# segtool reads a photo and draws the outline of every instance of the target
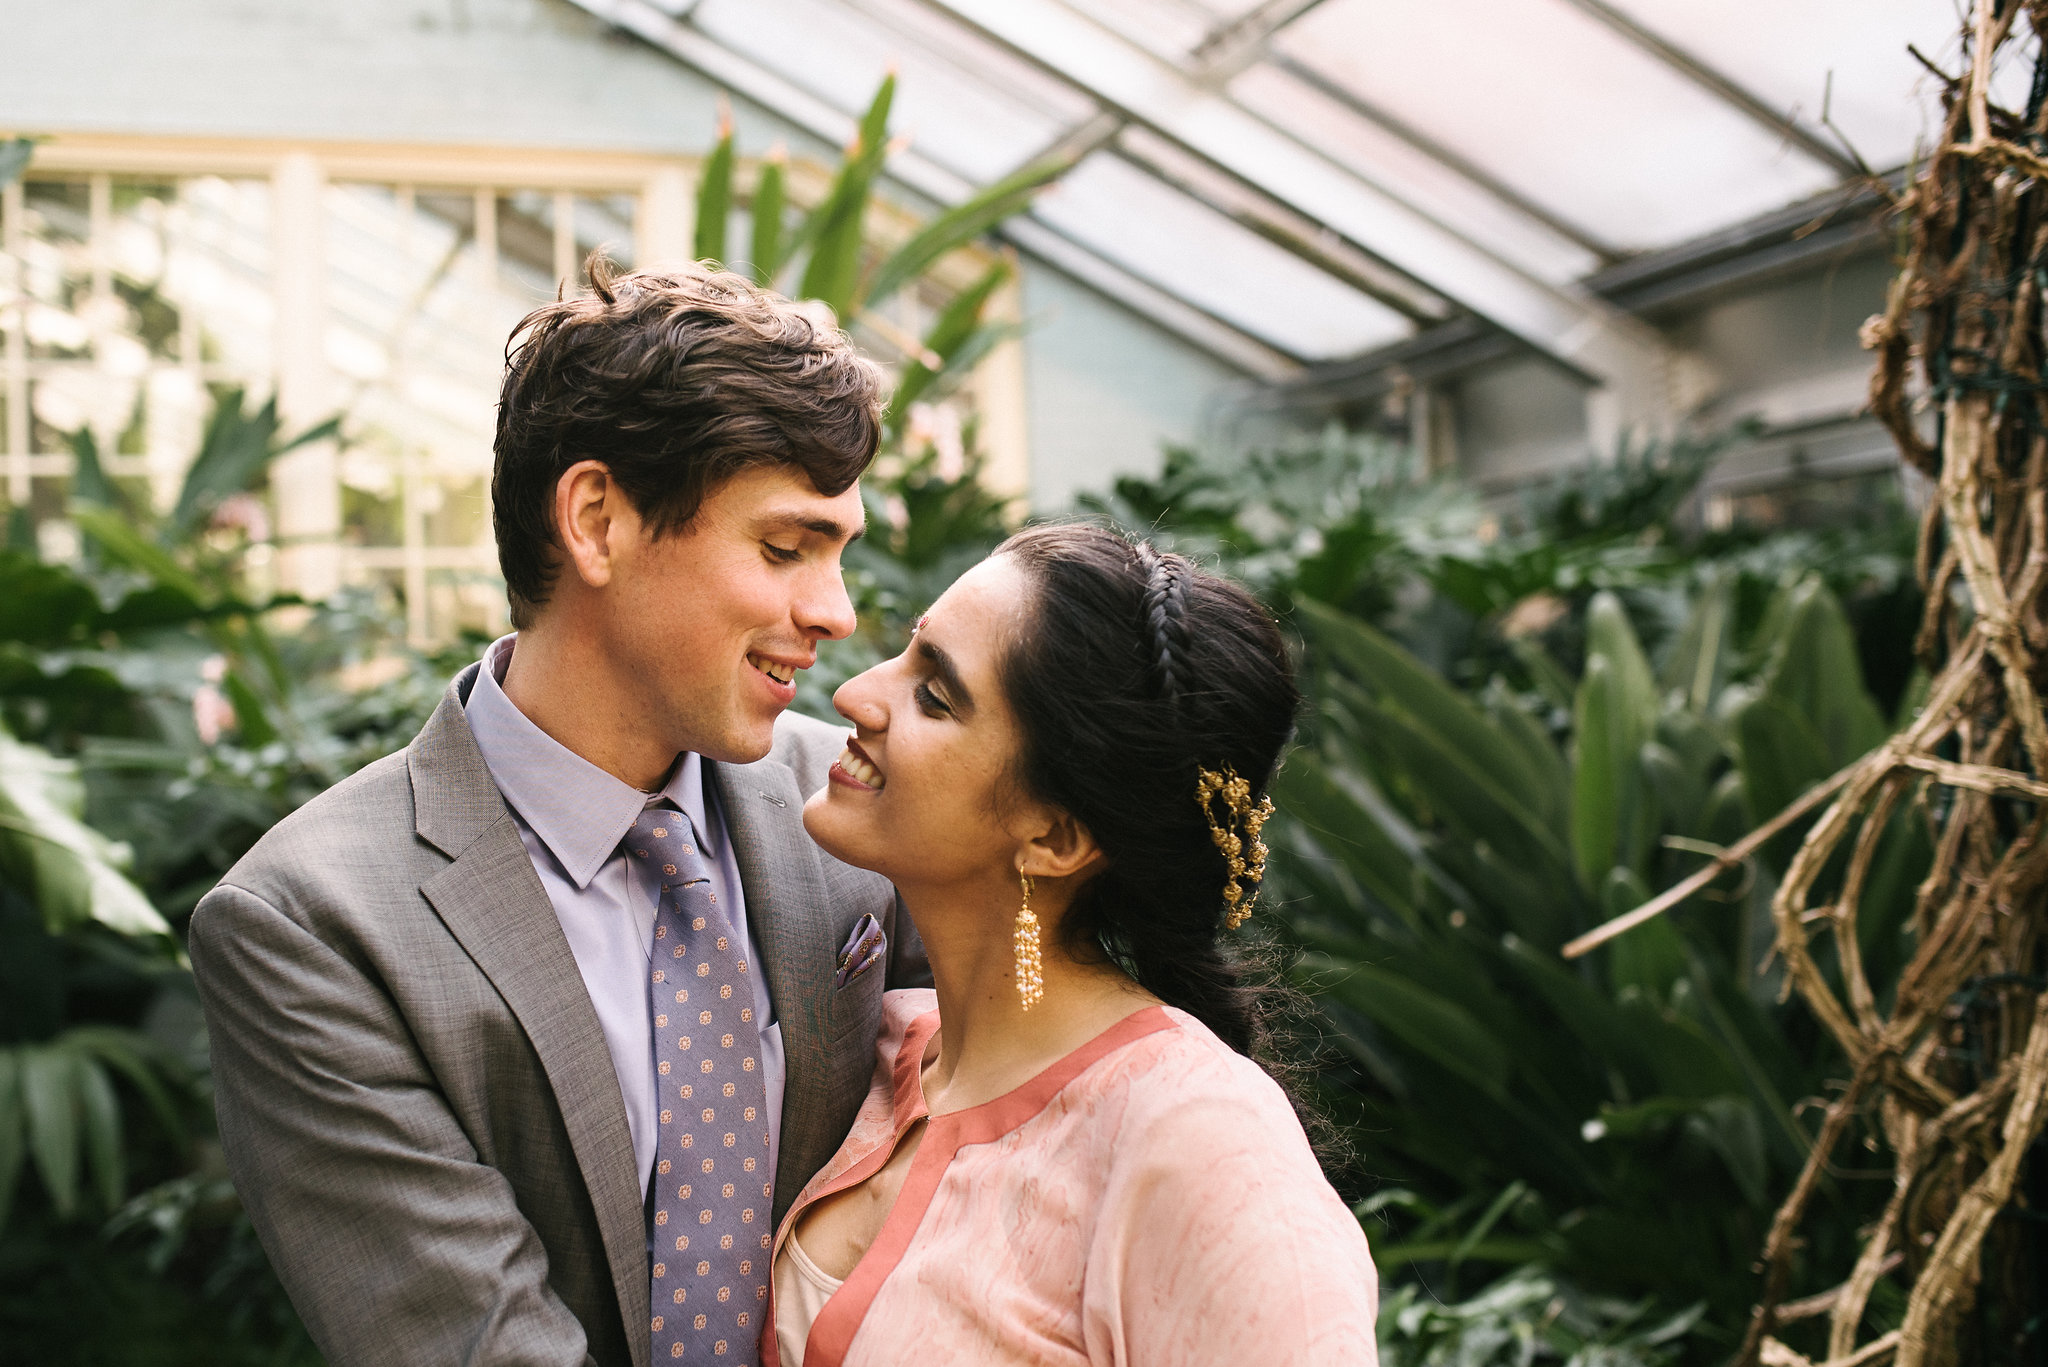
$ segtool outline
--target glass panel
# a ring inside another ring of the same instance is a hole
[[[9,501],[26,503],[34,520],[61,519],[74,460],[68,437],[81,429],[93,434],[107,472],[134,497],[168,508],[197,444],[209,400],[207,385],[236,385],[259,391],[268,387],[272,333],[267,182],[208,179],[179,183],[103,178],[33,179],[23,184],[21,222],[8,225],[8,273],[20,282],[23,370],[8,374],[0,427],[0,472]],[[52,527],[46,538],[53,553],[68,554],[76,541],[67,528]]]
[[[1245,107],[1296,136],[1370,182],[1538,278],[1556,283],[1579,279],[1600,264],[1597,256],[1411,145],[1271,64],[1253,66],[1230,84],[1229,93]]]
[[[1194,0],[1091,0],[1087,4],[1074,6],[1107,28],[1179,65],[1220,25],[1219,16]]]
[[[1871,167],[1884,170],[1907,162],[1916,143],[1930,143],[1939,119],[1939,84],[1906,49],[1909,43],[1952,72],[1961,66],[1958,8],[1916,0],[1821,0],[1745,7],[1741,23],[1729,23],[1726,0],[1613,0],[1617,7],[1650,31],[1717,70],[1776,109],[1792,112],[1829,142],[1833,136],[1819,129],[1824,96],[1833,122]],[[2017,42],[2004,51],[1996,88],[2012,108],[2024,108],[2029,71]]]
[[[850,114],[864,109],[886,72],[895,69],[900,77],[892,127],[913,140],[920,153],[979,183],[993,180],[1045,149],[1067,127],[1093,113],[1093,105],[1066,87],[952,25],[934,24],[930,10],[909,0],[862,0],[857,6],[830,0],[706,0],[692,15],[693,22],[723,43]]]
[[[1330,0],[1281,33],[1277,49],[1431,137],[1518,193],[1624,249],[1650,248],[1679,241],[1818,192],[1834,182],[1834,173],[1563,0]]]
[[[1320,359],[1352,355],[1410,334],[1407,318],[1365,295],[1340,284],[1321,271],[1211,209],[1105,152],[1088,157],[1037,205],[1036,215],[1102,256],[1239,328],[1301,358]]]
[[[338,405],[350,415],[350,441],[340,460],[347,562],[352,579],[390,583],[406,604],[414,639],[445,639],[464,625],[493,629],[501,619],[501,601],[430,588],[430,570],[487,577],[494,564],[485,491],[491,466],[495,407],[507,337],[523,316],[556,293],[558,268],[608,239],[621,248],[630,238],[631,201],[596,201],[544,191],[413,190],[383,185],[337,184],[326,191],[329,322],[326,355],[340,382]],[[556,213],[567,207],[568,239],[556,234]]]

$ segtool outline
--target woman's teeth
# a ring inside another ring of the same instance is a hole
[[[876,790],[883,789],[886,781],[877,769],[848,748],[843,750],[837,761],[837,767],[863,785]]]
[[[794,666],[772,661],[760,656],[750,654],[746,657],[751,665],[779,683],[787,685],[793,680],[796,671]]]

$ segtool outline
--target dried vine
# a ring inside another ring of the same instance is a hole
[[[1970,68],[1948,80],[1941,142],[1895,202],[1908,246],[1884,313],[1866,325],[1865,341],[1878,354],[1871,404],[1910,464],[1935,483],[1919,556],[1927,607],[1919,641],[1935,677],[1917,719],[1846,773],[1800,847],[1772,904],[1777,946],[1793,986],[1846,1054],[1852,1075],[1827,1110],[1804,1170],[1766,1237],[1763,1291],[1737,1362],[1775,1367],[1945,1367],[1959,1360],[1960,1330],[1977,1297],[1995,1217],[2012,1205],[2024,1161],[2048,1117],[2048,989],[2042,973],[2048,910],[2048,669],[2048,387],[2043,387],[2043,297],[2048,280],[2048,0],[1977,0],[1965,37]],[[1895,1167],[1890,1198],[1841,1286],[1786,1304],[1800,1228],[1840,1146],[1860,1126],[1889,1150]],[[1874,852],[1902,801],[1930,825],[1935,853],[1912,913],[1916,947],[1884,1010],[1858,953],[1858,911]],[[2030,45],[2037,67],[2027,109],[2005,110],[1991,99],[1993,57],[2004,44]],[[1881,1334],[1866,1323],[1874,1290],[1888,1276],[1905,1289],[1904,1322]],[[1774,1336],[1788,1321],[1827,1314],[1826,1351],[1808,1358]]]

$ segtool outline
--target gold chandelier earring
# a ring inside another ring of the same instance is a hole
[[[1045,995],[1043,990],[1040,923],[1029,905],[1035,881],[1020,870],[1019,877],[1023,895],[1022,904],[1016,918],[1013,937],[1017,988],[1023,1009],[1028,1012]]]

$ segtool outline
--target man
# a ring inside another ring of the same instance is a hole
[[[598,266],[592,295],[540,308],[515,331],[499,409],[493,489],[497,539],[516,631],[459,676],[414,743],[312,801],[268,833],[197,908],[189,941],[209,1024],[222,1145],[260,1237],[316,1342],[331,1364],[755,1363],[775,1224],[801,1186],[835,1149],[869,1086],[883,984],[929,981],[921,949],[887,882],[829,859],[804,834],[799,811],[842,747],[842,730],[783,713],[818,644],[854,629],[839,557],[864,520],[857,482],[879,441],[879,376],[834,330],[734,275],[700,270],[615,276]]]

